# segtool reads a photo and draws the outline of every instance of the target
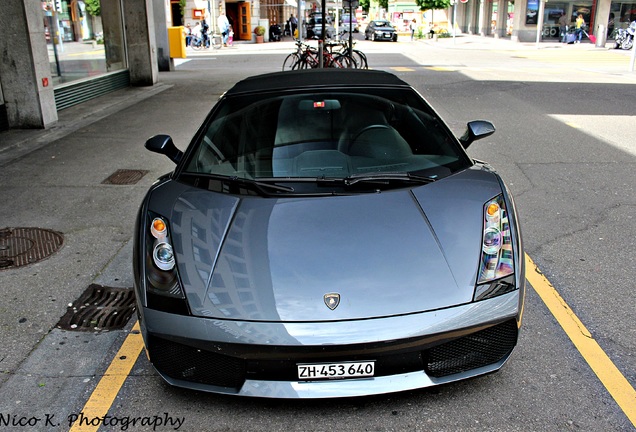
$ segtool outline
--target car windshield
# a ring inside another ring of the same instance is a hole
[[[471,161],[448,129],[421,97],[415,91],[404,89],[362,89],[357,92],[351,90],[314,92],[290,94],[256,94],[225,97],[218,104],[195,139],[195,144],[188,153],[181,175],[196,174],[253,180],[266,179],[343,179],[380,173],[425,175],[436,180],[471,165]]]
[[[317,16],[310,18],[309,24],[312,25],[321,25],[322,23],[322,17],[320,16]],[[326,19],[326,23],[331,25],[331,21],[330,17],[327,17]]]
[[[388,21],[374,21],[374,26],[379,27],[392,27],[391,23]]]

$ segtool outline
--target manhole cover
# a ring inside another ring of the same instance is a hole
[[[84,331],[107,330],[114,330],[123,328],[128,322],[135,310],[135,296],[132,288],[123,288],[107,287],[92,283],[87,289],[76,301],[69,305],[67,312],[60,320],[56,326],[66,330]]]
[[[133,185],[137,183],[148,171],[144,170],[137,170],[119,169],[102,182],[102,184],[125,185]]]
[[[48,257],[59,250],[63,244],[63,234],[51,230],[36,228],[5,228],[0,230],[0,270],[28,265],[44,259]]]

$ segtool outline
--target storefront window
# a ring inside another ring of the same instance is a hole
[[[42,2],[43,19],[53,82],[54,86],[82,79],[121,70],[126,68],[122,20],[119,2],[100,2],[109,7],[99,8],[99,1],[65,0],[48,0]],[[91,16],[91,11],[96,14]]]
[[[620,3],[620,22],[629,24],[636,19],[636,3]],[[625,27],[627,26],[622,26]]]
[[[559,26],[559,20],[562,15],[568,16],[568,3],[554,3],[550,2],[546,3],[544,11],[543,32],[542,34],[543,38],[561,39],[562,37]]]

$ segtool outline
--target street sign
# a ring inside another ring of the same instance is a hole
[[[467,0],[460,0],[461,3],[466,3],[469,1]]]

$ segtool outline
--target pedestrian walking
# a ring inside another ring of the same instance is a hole
[[[289,20],[288,20],[292,37],[296,37],[296,33],[295,33],[298,26],[298,21],[296,17],[292,14],[290,14],[290,16]]]
[[[209,43],[210,45],[209,38],[209,26],[205,20],[204,18],[201,22],[200,31],[201,35],[201,39],[203,43],[203,47],[205,48],[209,48]]]
[[[417,19],[413,18],[409,25],[409,27],[411,34],[411,41],[415,40],[414,39],[414,35],[416,27],[417,27],[416,20]]]
[[[558,21],[560,35],[562,44],[567,42],[568,24],[568,20],[565,13],[563,12],[562,11]]]
[[[224,12],[221,12],[218,18],[217,23],[222,36],[222,40],[223,46],[227,46],[228,39],[229,35],[230,24],[229,21]]]
[[[577,40],[575,41],[580,44],[584,30],[585,25],[585,21],[581,13],[577,17],[575,24],[575,31]]]
[[[191,45],[190,44],[192,39],[192,29],[190,24],[187,24],[184,29],[185,41],[186,47]]]

